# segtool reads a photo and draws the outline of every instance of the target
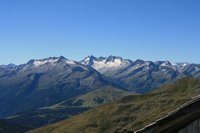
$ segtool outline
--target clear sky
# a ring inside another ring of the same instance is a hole
[[[51,56],[58,56],[62,55],[69,59],[80,60],[86,56],[90,55],[99,56],[104,56],[115,55],[134,60],[138,59],[150,60],[154,61],[159,60],[168,60],[174,62],[189,62],[200,63],[200,0],[0,0],[0,64],[6,64],[11,63],[19,64],[24,63],[33,58],[43,58]]]

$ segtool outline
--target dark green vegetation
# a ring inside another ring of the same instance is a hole
[[[21,129],[28,130],[44,126],[45,125],[46,125],[60,121],[64,119],[66,119],[74,115],[76,115],[82,113],[87,110],[91,108],[87,107],[66,107],[50,106],[51,107],[41,108],[24,112],[14,115],[16,116],[9,117],[6,119],[5,120],[10,123],[21,127]]]
[[[9,124],[9,123],[2,120],[0,120],[0,133],[22,133],[23,131],[21,127],[18,127],[12,124]]]
[[[179,106],[188,101],[195,96],[200,95],[200,79],[189,78],[185,78],[175,82],[174,84],[166,85],[155,91],[151,93],[143,95],[135,95],[127,96],[121,99],[111,103],[96,108],[79,115],[46,127],[45,127],[31,131],[29,132],[34,133],[51,133],[49,132],[56,133],[62,132],[71,133],[109,133],[114,132],[118,133],[126,131],[134,131],[143,127],[153,122],[159,118],[165,115],[174,110]]]

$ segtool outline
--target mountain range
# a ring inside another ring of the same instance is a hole
[[[79,65],[83,65],[87,67],[91,67],[97,71],[109,80],[109,81],[126,90],[139,93],[145,93],[150,91],[153,89],[160,87],[161,85],[169,83],[183,77],[194,77],[199,78],[200,76],[200,64],[188,63],[187,62],[183,63],[172,63],[168,61],[155,61],[157,62],[140,60],[140,59],[133,61],[129,59],[124,59],[121,57],[116,56],[102,57],[87,56],[87,57],[80,61],[70,61],[73,62],[79,63]],[[31,62],[35,62],[32,65],[37,66],[47,66],[54,63],[53,60],[47,60],[53,58],[55,59],[59,57],[50,57],[50,58],[38,60],[32,60],[27,63],[27,64],[31,65],[31,63]],[[0,65],[0,69],[6,68],[13,69],[18,68],[25,65],[25,64],[17,66],[13,64],[8,64],[10,65]],[[65,58],[62,55],[61,58]],[[57,64],[58,66],[59,68],[59,64]]]
[[[1,117],[9,116],[22,111],[29,110],[41,107],[49,106],[77,96],[85,94],[92,91],[104,88],[108,86],[113,89],[119,89],[115,85],[107,81],[105,77],[91,67],[89,66],[83,65],[79,62],[73,61],[68,60],[61,56],[62,57],[54,57],[38,60],[31,60],[26,64],[20,65],[15,68],[11,67],[4,68],[4,67],[0,69],[0,109],[1,107],[0,114]]]
[[[156,62],[140,60],[132,61],[128,59],[124,59],[116,56],[102,57],[97,58],[93,56],[89,56],[80,62],[83,64],[89,65],[111,80],[113,82],[122,87],[134,92],[141,93],[145,93],[150,91],[153,89],[160,87],[161,85],[169,83],[174,81],[180,78],[187,77],[194,77],[199,78],[200,76],[200,65],[198,64],[182,63],[177,63],[173,64],[168,61],[156,61]]]
[[[174,82],[178,79],[185,77],[189,77],[200,78],[200,64],[180,63],[173,64],[168,61],[157,61],[157,62],[138,60],[134,61],[115,56],[103,57],[99,57],[89,56],[80,61],[69,60],[62,56],[59,57],[52,57],[41,59],[33,59],[26,63],[21,65],[16,65],[12,64],[6,65],[0,65],[0,118],[4,119],[8,122],[19,127],[24,127],[25,130],[36,128],[63,120],[70,117],[84,112],[92,108],[120,99],[125,96],[130,95],[137,96],[141,94],[147,93],[153,90],[157,90],[160,86]]]

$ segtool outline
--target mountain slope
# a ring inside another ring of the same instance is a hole
[[[117,89],[114,89],[110,87],[104,87],[106,88],[99,89],[86,94],[75,98],[70,99],[66,101],[64,101],[56,105],[57,106],[71,106],[88,107],[94,107],[107,103],[114,101],[128,95],[135,94],[129,92]],[[137,95],[136,92],[135,95]]]
[[[74,61],[69,60],[62,57],[52,57],[44,59],[36,60],[32,60],[25,64],[21,65],[14,69],[10,69],[4,68],[0,69],[0,117],[10,116],[16,113],[24,111],[52,105],[74,97],[85,94],[94,90],[106,87],[116,88],[113,84],[109,82],[99,73],[95,70],[89,66],[86,66]]]
[[[150,91],[155,88],[159,88],[162,85],[176,81],[178,79],[185,77],[194,77],[199,78],[200,76],[200,65],[198,64],[181,63],[173,64],[168,61],[158,61],[156,62],[139,60],[133,61],[114,56],[105,57],[101,57],[97,58],[93,56],[89,56],[80,62],[83,64],[89,65],[111,80],[111,81],[116,83],[117,85],[127,89],[131,91],[141,93],[145,93]]]
[[[0,133],[22,133],[24,130],[21,128],[14,125],[12,125],[2,120],[0,120]]]
[[[19,113],[14,116],[10,117],[9,116],[6,120],[11,123],[16,124],[22,127],[27,127],[28,129],[32,129],[40,127],[54,123],[65,119],[70,117],[81,113],[86,111],[87,110],[100,105],[119,99],[123,97],[124,96],[132,94],[121,90],[110,88],[112,87],[106,87],[101,89],[95,90],[91,92],[84,95],[73,98],[54,105],[47,107],[37,109]]]
[[[181,79],[177,81],[173,84],[164,86],[158,90],[148,94],[142,95],[134,95],[125,97],[117,101],[94,109],[82,114],[63,121],[57,123],[52,125],[31,131],[29,133],[54,133],[58,132],[75,133],[77,132],[82,133],[89,133],[87,132],[94,133],[101,132],[108,133],[112,132],[121,133],[127,131],[133,131],[145,126],[150,123],[172,111],[195,96],[200,95],[200,79],[187,78]]]
[[[4,65],[0,65],[0,68],[3,68],[6,69],[4,68],[11,69],[13,68],[13,69],[17,67],[17,65],[10,63],[12,64]]]
[[[26,131],[48,125],[71,117],[75,115],[80,114],[91,108],[87,107],[79,107],[57,106],[48,106],[50,107],[39,108],[22,112],[19,113],[14,116],[9,117],[5,119],[4,120],[15,125],[20,126],[18,127],[23,127]]]

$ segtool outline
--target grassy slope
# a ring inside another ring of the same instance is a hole
[[[121,90],[107,86],[108,87],[101,88],[97,90],[91,92],[81,96],[64,101],[58,104],[55,105],[58,106],[71,106],[88,107],[95,107],[103,104],[108,103],[121,98],[128,95],[135,94]]]
[[[143,95],[134,95],[125,97],[117,101],[94,109],[82,114],[63,121],[57,123],[52,125],[31,131],[31,133],[58,133],[62,132],[71,133],[98,133],[105,132],[103,133],[118,132],[123,132],[125,129],[133,131],[142,127],[150,123],[172,111],[182,104],[190,100],[192,97],[200,94],[200,79],[187,78],[176,81],[173,85],[167,85],[160,88],[159,90],[149,94]]]
[[[51,124],[68,118],[73,116],[84,112],[93,107],[100,106],[98,105],[104,104],[123,97],[123,96],[130,95],[131,93],[108,86],[107,87],[101,88],[84,95],[73,98],[51,106],[37,109],[24,112],[22,112],[14,116],[7,118],[7,121],[14,123],[12,124],[17,124],[21,126],[21,127],[25,127],[29,129],[32,129]]]

